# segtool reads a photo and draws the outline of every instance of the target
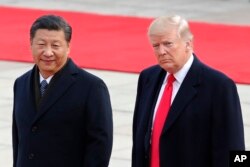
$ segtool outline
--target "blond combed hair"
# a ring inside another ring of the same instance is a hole
[[[168,28],[177,28],[178,36],[180,38],[187,40],[193,40],[193,35],[191,31],[190,30],[188,22],[183,18],[182,17],[177,15],[172,15],[174,16],[161,16],[152,21],[148,29],[148,35],[149,37],[155,35],[164,35],[164,34]]]

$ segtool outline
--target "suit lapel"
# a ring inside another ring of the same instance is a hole
[[[49,88],[48,87],[48,92],[46,92],[45,96],[41,100],[40,105],[39,105],[37,114],[33,122],[37,121],[40,117],[46,113],[59,99],[59,98],[63,96],[63,95],[75,81],[75,78],[71,75],[75,73],[76,73],[76,67],[73,62],[69,59],[67,63],[64,68],[55,75],[51,81]]]
[[[166,75],[166,72],[162,69],[160,67],[158,71],[153,73],[152,76],[155,76],[149,79],[151,80],[147,83],[145,90],[148,90],[147,99],[146,101],[149,103],[145,104],[146,106],[145,110],[146,112],[149,108],[150,110],[149,124],[150,128],[152,126],[152,122],[154,111],[158,96],[159,92],[161,88],[161,86]]]
[[[166,72],[165,71],[161,69],[162,70],[160,70],[156,73],[152,74],[155,75],[154,77],[150,79],[150,80],[147,84],[145,90],[148,90],[147,98],[149,98],[145,101],[150,102],[146,104],[146,109],[150,108],[151,119],[153,115],[155,106],[159,92],[165,76],[166,76]]]
[[[144,95],[145,99],[146,97],[145,102],[146,102],[143,109],[141,110],[146,111],[151,111],[149,112],[145,112],[144,117],[142,120],[147,120],[147,131],[145,135],[144,143],[145,153],[150,153],[149,148],[150,150],[150,142],[151,136],[152,122],[154,111],[155,106],[160,89],[163,81],[166,75],[166,72],[158,66],[157,66],[156,70],[150,73],[150,75],[151,77],[147,79],[146,83],[142,83],[146,85],[145,89],[142,90],[146,90],[147,94]]]
[[[194,57],[194,60],[192,65],[183,82],[172,104],[164,127],[163,132],[164,133],[169,129],[181,114],[184,110],[184,109],[191,101],[196,94],[197,92],[197,88],[200,83],[200,74],[202,70],[201,69],[200,63],[196,57]]]
[[[28,84],[24,85],[24,89],[28,96],[26,97],[28,102],[23,104],[28,106],[26,107],[31,109],[26,111],[28,112],[31,111],[31,114],[26,114],[28,115],[32,115],[32,118],[34,118],[34,114],[35,116],[37,110],[36,105],[36,89],[35,80],[36,66],[34,66],[33,69],[32,69],[27,82],[24,82]]]

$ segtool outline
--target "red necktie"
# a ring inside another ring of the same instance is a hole
[[[150,167],[160,167],[160,163],[159,144],[160,138],[163,127],[168,114],[169,109],[171,104],[171,99],[173,87],[173,83],[175,80],[175,79],[172,73],[168,77],[167,85],[166,85],[160,102],[156,113],[154,121],[152,134],[151,141],[151,163]]]

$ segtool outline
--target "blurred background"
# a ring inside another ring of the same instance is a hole
[[[143,34],[152,18],[163,15],[176,14],[182,15],[191,22],[196,24],[196,33],[205,34],[209,31],[204,31],[197,25],[205,25],[219,26],[216,32],[210,32],[212,37],[214,33],[222,32],[230,43],[230,47],[225,46],[219,54],[224,54],[223,50],[227,53],[234,52],[229,58],[231,62],[223,61],[216,64],[219,55],[209,55],[214,57],[215,62],[214,66],[232,71],[232,77],[236,82],[241,101],[245,131],[246,148],[250,151],[250,91],[249,80],[250,76],[248,63],[250,62],[246,57],[250,57],[250,51],[244,46],[249,46],[250,22],[250,0],[171,0],[112,0],[45,0],[41,1],[29,0],[0,0],[0,20],[5,20],[0,27],[0,56],[0,167],[8,167],[12,166],[12,156],[11,133],[13,94],[13,84],[15,79],[33,66],[32,62],[22,60],[24,52],[28,58],[29,54],[28,32],[21,38],[12,34],[8,41],[2,37],[10,30],[16,31],[23,30],[22,24],[13,24],[13,20],[8,18],[13,15],[13,10],[23,9],[30,12],[29,8],[40,11],[44,13],[53,11],[66,12],[75,12],[74,16],[78,14],[82,17],[81,13],[99,15],[104,17],[109,16],[116,21],[124,19],[132,19],[132,25],[125,28],[121,25],[126,30],[130,28],[135,38],[141,38],[145,43],[142,47],[134,44],[133,49],[126,49],[132,54],[136,52],[133,56],[140,54],[144,55],[145,50],[149,49],[146,54],[151,55],[149,44],[147,47],[147,38]],[[110,167],[128,167],[131,163],[132,133],[132,119],[136,93],[136,86],[139,72],[143,66],[131,72],[127,70],[112,70],[96,66],[92,68],[83,64],[82,67],[88,71],[102,78],[106,83],[110,92],[113,110],[114,128],[114,141]],[[203,41],[207,43],[202,47],[196,47],[205,53],[211,50],[216,51],[216,47],[211,49],[217,38],[215,38],[211,41]],[[117,43],[124,45],[125,36],[121,36]],[[104,62],[110,62],[111,66],[115,65],[109,57],[105,57]],[[14,50],[17,54],[15,59],[8,59]],[[142,31],[142,36],[136,36],[134,29]],[[122,51],[116,50],[114,54],[118,57],[123,54]],[[92,23],[79,20],[79,24],[87,25]],[[145,29],[138,29],[139,23],[145,24]],[[209,64],[211,60],[204,57],[203,60]],[[107,50],[112,52],[112,45],[109,44]],[[87,58],[90,60],[95,60],[94,55]],[[25,19],[26,15],[16,17]],[[150,58],[149,64],[154,63]],[[104,42],[101,47],[106,47]],[[85,36],[81,36],[77,38],[85,38]],[[239,59],[235,65],[235,59]],[[74,25],[78,25],[76,20]],[[120,22],[116,22],[119,27]],[[13,41],[11,45],[7,43]],[[142,62],[137,62],[138,66]],[[203,39],[209,39],[209,36]],[[78,48],[73,46],[75,50]],[[244,80],[240,80],[243,76]],[[124,68],[127,69],[127,64]]]

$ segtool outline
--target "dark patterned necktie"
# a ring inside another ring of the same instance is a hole
[[[45,92],[48,85],[47,81],[45,80],[43,80],[40,84],[40,90],[41,96],[43,96]]]

